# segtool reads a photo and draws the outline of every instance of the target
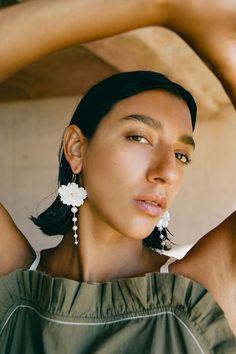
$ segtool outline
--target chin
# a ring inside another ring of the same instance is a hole
[[[154,225],[147,227],[148,226],[144,227],[144,226],[137,227],[137,224],[135,227],[131,228],[128,229],[124,234],[129,238],[135,239],[136,240],[140,240],[140,241],[144,239],[150,235],[155,227],[155,225],[153,226]]]

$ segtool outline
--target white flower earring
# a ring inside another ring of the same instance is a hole
[[[84,203],[84,199],[86,199],[87,195],[86,191],[83,187],[79,187],[77,183],[75,182],[76,178],[76,177],[73,173],[73,182],[66,185],[62,185],[58,190],[58,192],[60,196],[60,199],[64,205],[72,206],[71,211],[73,214],[72,220],[73,222],[73,226],[72,228],[74,232],[74,244],[77,245],[78,243],[78,238],[77,229],[78,231],[76,212],[77,214],[78,208],[76,207],[80,207]]]
[[[166,229],[170,220],[170,213],[166,210],[163,215],[161,219],[160,219],[156,225],[157,228],[160,233],[161,245],[162,246],[161,253],[165,248],[166,245],[167,247],[166,237],[162,232],[165,227]]]

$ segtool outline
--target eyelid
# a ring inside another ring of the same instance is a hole
[[[149,136],[148,135],[146,132],[140,131],[134,130],[136,131],[129,131],[126,135],[127,138],[129,138],[133,136],[138,136],[143,138],[148,141],[146,142],[150,144],[151,144],[151,137]]]
[[[126,137],[132,141],[142,144],[149,144],[149,142],[147,138],[142,135],[136,134],[133,134],[129,135]],[[139,140],[132,139],[130,139],[135,137],[137,137],[145,140],[145,142],[137,141]]]
[[[181,156],[186,158],[186,159],[185,163],[184,161],[181,161],[181,159],[177,158],[180,162],[186,165],[187,165],[191,164],[192,160],[190,154],[186,152],[181,151],[177,151],[176,150],[175,155],[181,155]]]

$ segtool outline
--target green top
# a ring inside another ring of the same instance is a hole
[[[129,278],[101,284],[90,284],[62,278],[53,278],[37,271],[23,270],[18,270],[0,279],[0,354],[78,354],[82,353],[91,354],[133,354],[137,353],[144,354],[193,354],[212,353],[223,354],[236,353],[236,341],[227,323],[221,310],[212,297],[205,289],[195,282],[183,277],[172,274],[166,274],[152,273],[142,277]]]

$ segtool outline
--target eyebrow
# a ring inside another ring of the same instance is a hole
[[[153,128],[156,130],[163,130],[164,127],[163,127],[162,123],[158,120],[154,119],[151,117],[144,115],[135,114],[127,116],[123,118],[122,117],[122,121],[127,121],[131,120],[140,122],[147,125],[153,129]],[[190,145],[191,145],[194,150],[195,148],[195,142],[192,136],[183,134],[185,135],[181,135],[179,139],[177,139],[185,144]]]
[[[184,144],[191,145],[194,151],[195,147],[195,142],[192,136],[186,135],[182,135],[181,137],[180,135],[179,141],[183,142]]]
[[[144,115],[143,115],[133,114],[135,115],[130,115],[123,118],[122,120],[132,120],[140,122],[145,124],[157,130],[163,129],[163,126],[161,122],[148,116]]]

